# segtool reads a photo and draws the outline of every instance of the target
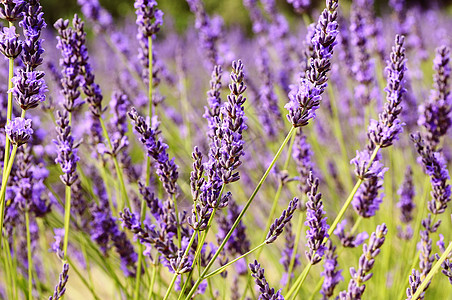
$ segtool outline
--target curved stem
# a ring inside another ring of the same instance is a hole
[[[278,150],[269,166],[262,177],[255,189],[234,223],[232,227],[224,239],[214,255],[207,265],[203,272],[194,285],[185,299],[191,299],[200,284],[202,280],[203,276],[205,276],[219,255],[234,231],[236,229],[244,215],[253,201],[258,192],[265,181],[269,174],[282,152],[285,147],[295,132],[295,127],[292,126],[285,139]]]
[[[66,186],[65,191],[65,205],[64,226],[64,237],[63,250],[64,260],[68,259],[67,258],[68,239],[70,222],[70,217],[71,211],[70,213],[71,205],[71,188],[70,186]]]
[[[262,249],[262,247],[266,245],[266,244],[265,240],[264,242],[252,249],[231,261],[219,268],[204,276],[204,279],[206,279],[221,273],[226,270],[226,268],[233,264],[239,260],[256,251],[260,249]]]
[[[452,242],[450,242],[447,248],[440,258],[435,264],[417,289],[415,293],[411,299],[417,300],[421,294],[427,286],[433,277],[438,271],[441,267],[442,263],[445,261],[448,256],[452,251]]]
[[[26,229],[26,234],[27,248],[28,268],[28,300],[32,300],[33,298],[32,291],[33,293],[32,264],[32,256],[30,227],[29,212],[28,208],[25,209]]]

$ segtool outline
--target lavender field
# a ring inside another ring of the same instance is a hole
[[[440,5],[420,6],[404,0],[376,1],[243,0],[225,19],[223,10],[211,11],[202,0],[186,0],[185,9],[191,13],[187,25],[180,29],[178,15],[165,12],[170,0],[136,0],[127,4],[136,13],[117,18],[96,0],[78,0],[79,14],[49,22],[39,0],[1,0],[0,53],[0,161],[2,172],[0,199],[0,299],[162,299],[287,300],[304,299],[452,299],[452,218],[449,168],[452,164],[452,107],[451,80],[452,10]],[[246,22],[234,22],[234,13],[246,16]]]

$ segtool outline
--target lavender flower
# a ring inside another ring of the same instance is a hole
[[[305,194],[309,192],[311,188],[308,184],[308,179],[310,174],[313,170],[313,164],[312,159],[313,153],[305,135],[299,130],[294,138],[295,138],[294,146],[292,156],[296,165],[297,169],[297,176],[298,174],[300,184],[299,187],[302,193]]]
[[[25,8],[24,15],[24,19],[19,23],[23,28],[25,39],[23,46],[23,50],[22,61],[26,66],[26,70],[29,71],[35,70],[38,66],[42,64],[42,54],[45,52],[41,44],[43,40],[40,37],[42,31],[46,26],[43,16],[42,7],[39,2],[39,0],[33,0],[28,2]]]
[[[284,299],[280,292],[281,291],[275,291],[275,289],[270,287],[266,279],[264,274],[264,270],[257,261],[255,259],[254,263],[250,263],[249,265],[250,271],[252,272],[252,276],[255,278],[256,285],[258,286],[260,293],[259,299],[267,299],[282,300]]]
[[[16,103],[24,110],[32,109],[38,106],[40,102],[44,102],[46,98],[45,93],[47,90],[47,86],[44,79],[44,73],[40,71],[34,71],[28,72],[20,69],[16,75],[12,79],[13,87],[10,91],[14,95]]]
[[[451,187],[447,182],[450,178],[446,162],[443,156],[440,152],[435,152],[431,150],[430,146],[425,144],[419,133],[411,134],[411,138],[415,145],[416,149],[420,156],[420,160],[425,169],[426,174],[430,176],[430,181],[432,186],[431,199],[428,203],[428,210],[434,214],[440,214],[444,212],[448,204],[451,200]]]
[[[287,209],[283,211],[282,215],[273,222],[266,237],[265,242],[268,244],[273,243],[283,231],[288,222],[291,220],[296,209],[299,200],[295,197],[290,201]]]
[[[443,46],[437,49],[434,61],[434,69],[436,72],[434,76],[434,85],[427,102],[419,107],[420,117],[418,121],[419,125],[424,126],[427,130],[426,138],[428,143],[433,150],[437,147],[440,141],[440,138],[446,134],[452,123],[452,118],[450,114],[452,107],[450,92],[450,75],[451,71],[450,60],[450,48]]]
[[[363,180],[375,177],[383,177],[384,172],[386,172],[387,168],[384,168],[383,163],[379,162],[379,158],[380,154],[378,153],[376,157],[369,166],[369,163],[371,159],[371,154],[369,150],[364,150],[360,152],[356,150],[357,156],[350,161],[351,164],[355,164],[355,173],[359,178]]]
[[[319,19],[311,42],[313,46],[313,52],[308,64],[305,77],[301,78],[298,86],[291,86],[289,94],[289,103],[284,106],[290,111],[287,117],[294,127],[306,126],[310,119],[316,118],[315,112],[319,107],[321,99],[321,95],[326,87],[328,78],[327,73],[331,70],[331,65],[330,61],[333,53],[333,47],[337,44],[336,39],[338,32],[338,25],[336,21],[337,17],[337,9],[338,5],[337,0],[327,0],[326,4],[326,8],[322,13]]]
[[[339,293],[339,299],[347,300],[356,299],[361,299],[366,287],[363,283],[367,281],[372,277],[373,273],[369,273],[372,269],[374,265],[376,256],[380,253],[380,249],[384,242],[388,230],[384,222],[382,225],[378,225],[375,232],[373,232],[369,240],[368,244],[364,244],[363,249],[363,253],[359,260],[359,266],[358,270],[352,267],[350,271],[352,278],[349,282],[347,291],[343,291]]]
[[[374,216],[379,207],[383,200],[384,195],[382,192],[379,196],[379,191],[383,185],[383,180],[384,172],[388,169],[384,169],[376,176],[371,177],[364,181],[360,187],[352,200],[352,204],[356,212],[362,217],[367,218]]]
[[[22,43],[19,39],[19,36],[16,34],[14,25],[10,27],[3,27],[3,29],[1,33],[0,34],[0,51],[5,57],[10,58],[14,58],[18,57],[22,50]]]
[[[405,125],[397,118],[403,108],[400,105],[406,92],[404,85],[404,73],[406,69],[405,50],[403,47],[404,40],[403,36],[396,35],[395,40],[395,45],[391,54],[391,58],[386,69],[388,85],[385,89],[387,93],[387,101],[385,104],[383,112],[379,114],[379,121],[371,120],[368,132],[369,139],[373,144],[378,145],[382,148],[387,147],[393,144],[393,141],[398,139],[398,136],[403,130],[402,126]]]
[[[66,290],[66,285],[69,277],[68,275],[69,269],[69,265],[68,263],[64,263],[62,272],[59,276],[59,281],[57,285],[55,287],[54,294],[47,299],[52,300],[57,300],[63,297],[64,294]]]
[[[163,22],[163,12],[156,8],[157,4],[156,0],[136,0],[134,4],[136,11],[137,18],[136,23],[145,38],[152,37],[154,38],[155,35],[159,30]]]
[[[152,128],[148,126],[144,120],[144,118],[139,115],[135,108],[133,108],[128,114],[132,121],[135,129],[139,136],[139,140],[146,146],[147,155],[155,159],[158,165],[156,172],[164,186],[164,187],[168,194],[173,195],[176,193],[177,189],[176,183],[178,176],[177,166],[174,162],[174,158],[170,160],[167,152],[168,146],[167,144],[163,143],[162,139],[158,136],[160,132],[159,131],[156,122]]]
[[[95,24],[95,31],[107,31],[113,24],[113,19],[109,12],[104,9],[99,3],[98,0],[77,0],[78,4],[81,6],[81,10],[84,16],[88,19]]]
[[[57,115],[57,125],[56,129],[58,134],[57,139],[53,141],[57,146],[58,151],[58,155],[55,162],[60,164],[62,169],[63,173],[60,177],[61,180],[65,185],[70,186],[76,181],[78,177],[76,169],[79,158],[77,154],[77,148],[80,144],[75,142],[71,132],[71,127],[69,124],[69,115],[67,111],[59,112],[58,110]]]
[[[307,246],[310,250],[305,252],[306,256],[312,265],[316,264],[321,261],[326,248],[325,246],[324,239],[329,237],[328,232],[329,226],[326,222],[325,212],[324,212],[322,200],[321,201],[322,194],[318,193],[319,179],[314,177],[311,171],[307,180],[308,184],[311,189],[307,194],[309,200],[306,204],[307,209],[305,225],[311,227],[306,232]]]
[[[21,0],[4,0],[6,1],[2,1],[2,6],[0,6],[0,19],[2,19],[6,20],[10,22],[14,22],[21,18],[23,14],[23,10],[26,4],[26,2]]]
[[[218,127],[219,122],[217,118],[221,117],[220,116],[220,112],[221,102],[220,93],[222,85],[221,83],[222,71],[221,65],[217,65],[212,72],[210,83],[210,88],[207,94],[207,98],[208,106],[209,107],[205,106],[205,112],[203,116],[208,122],[209,131],[207,135],[208,135],[212,140]]]
[[[351,230],[346,230],[345,228],[347,224],[347,220],[345,219],[339,223],[333,233],[338,237],[343,247],[354,248],[364,243],[364,242],[369,236],[366,232],[362,232],[356,235],[356,236],[351,233]]]
[[[412,236],[412,229],[410,223],[414,217],[412,215],[415,208],[414,199],[415,193],[415,189],[413,184],[413,180],[412,176],[413,176],[412,170],[410,166],[408,166],[405,173],[404,180],[398,191],[400,197],[397,206],[401,210],[400,221],[408,226],[405,233],[399,225],[398,227],[398,236],[409,240]]]
[[[411,297],[414,295],[421,284],[422,282],[419,271],[418,271],[414,269],[413,268],[412,273],[409,277],[409,283],[410,287],[406,289],[407,298],[405,299],[410,300],[414,299]],[[425,292],[423,291],[420,295],[418,299],[423,300],[424,298]]]
[[[339,283],[344,280],[342,274],[342,270],[337,270],[338,265],[336,252],[336,247],[332,244],[331,240],[328,240],[326,246],[325,258],[324,263],[324,271],[320,275],[324,277],[324,279],[320,293],[323,295],[323,299],[328,299],[333,296],[334,290]]]
[[[28,142],[28,141],[33,134],[33,130],[31,126],[31,119],[26,119],[18,117],[11,120],[10,123],[5,126],[5,131],[8,137],[11,141],[11,143],[19,146]]]

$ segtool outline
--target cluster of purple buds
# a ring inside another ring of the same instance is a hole
[[[441,271],[448,279],[451,285],[452,283],[452,263],[451,256],[449,253],[449,255],[444,261],[441,266],[442,266],[442,271]],[[436,243],[441,251],[443,253],[444,253],[446,248],[444,242],[444,236],[441,234],[439,234],[440,240]],[[435,257],[438,261],[440,258],[439,254],[435,254]]]
[[[273,222],[266,237],[265,242],[268,244],[273,243],[283,231],[286,225],[290,222],[297,207],[299,200],[295,197],[290,201],[287,209],[283,211],[282,215]]]
[[[37,107],[39,103],[45,101],[46,98],[45,93],[47,90],[47,86],[44,79],[44,72],[38,71],[32,71],[28,72],[20,69],[17,75],[12,78],[13,88],[10,90],[14,96],[16,103],[24,110],[28,110]]]
[[[398,191],[400,198],[397,206],[400,210],[401,214],[400,217],[400,221],[405,224],[407,224],[407,227],[405,233],[400,225],[398,227],[398,236],[407,240],[411,238],[413,233],[410,224],[413,218],[413,211],[416,206],[414,202],[415,190],[413,182],[413,174],[412,170],[410,166],[408,166],[405,173],[404,180],[400,187]]]
[[[79,146],[79,142],[75,142],[71,132],[71,127],[69,123],[69,115],[65,109],[63,112],[57,111],[57,125],[56,129],[58,134],[57,139],[53,141],[57,145],[58,155],[55,162],[60,164],[62,169],[63,173],[60,177],[61,180],[65,185],[70,186],[76,181],[78,177],[76,169],[79,158],[77,154],[77,147]]]
[[[54,294],[47,299],[49,300],[57,300],[62,298],[66,290],[66,286],[69,276],[68,274],[69,270],[69,266],[68,262],[63,264],[63,269],[59,276],[59,281],[57,285],[55,287]]]
[[[331,69],[331,58],[333,54],[333,48],[337,43],[336,38],[338,34],[337,14],[338,0],[327,0],[327,7],[322,13],[316,26],[314,35],[311,41],[313,48],[312,56],[309,60],[305,76],[301,78],[299,84],[291,86],[289,94],[289,102],[284,107],[290,111],[287,117],[294,127],[306,126],[310,120],[316,117],[315,111],[320,107],[321,95],[324,91],[327,85],[327,74]]]
[[[65,99],[63,106],[67,111],[72,112],[83,104],[83,102],[79,100],[80,93],[79,88],[80,84],[79,73],[79,54],[80,56],[79,42],[76,38],[77,36],[72,27],[69,27],[69,21],[67,20],[59,19],[54,25],[58,32],[59,33],[57,47],[61,50],[62,56],[60,60],[60,65],[62,68],[62,75],[60,80],[61,84],[61,91]]]
[[[356,151],[357,154],[356,157],[351,160],[350,163],[355,165],[355,173],[360,179],[364,180],[375,177],[382,177],[387,170],[384,166],[379,160],[381,155],[379,152],[370,164],[369,163],[371,160],[371,153],[368,149],[361,151]]]
[[[167,151],[168,145],[163,142],[159,135],[158,125],[154,122],[152,127],[148,126],[143,117],[139,115],[135,108],[132,108],[128,114],[134,125],[134,130],[138,133],[140,142],[146,147],[147,155],[153,158],[157,163],[157,171],[156,171],[168,194],[173,195],[177,192],[177,187],[176,183],[178,176],[177,166],[174,162],[174,158],[170,160]]]
[[[217,64],[212,72],[210,83],[210,88],[207,94],[207,98],[208,106],[205,106],[205,112],[203,116],[208,122],[209,131],[208,135],[212,140],[218,127],[217,121],[220,116],[220,112],[221,102],[220,92],[222,87],[221,79],[223,71],[221,66]]]
[[[311,227],[306,232],[307,246],[310,250],[305,252],[306,256],[312,265],[316,264],[321,261],[326,248],[325,245],[324,240],[329,237],[328,233],[329,225],[327,224],[322,200],[322,194],[318,192],[319,184],[319,179],[314,177],[311,171],[307,180],[308,185],[311,191],[307,193],[308,199],[306,206],[307,208],[305,225]]]
[[[297,169],[297,173],[299,177],[299,187],[302,193],[305,194],[309,192],[311,188],[310,187],[307,180],[310,174],[313,170],[313,164],[312,159],[313,153],[309,144],[306,137],[300,129],[294,138],[295,138],[293,151],[292,156],[296,165]]]
[[[428,144],[426,144],[419,133],[411,134],[411,138],[415,144],[415,146],[425,171],[430,177],[432,188],[431,197],[433,198],[428,203],[428,210],[434,214],[442,214],[446,209],[448,204],[451,200],[451,188],[448,182],[450,178],[447,168],[447,164],[441,152],[437,152],[433,151]]]
[[[328,299],[333,296],[334,290],[339,283],[344,280],[341,269],[338,270],[338,263],[337,259],[338,257],[336,253],[335,254],[336,248],[332,243],[331,240],[327,240],[324,263],[324,271],[320,275],[324,277],[324,279],[320,293],[323,295],[323,299]]]
[[[22,61],[26,65],[27,71],[35,70],[40,64],[41,66],[43,60],[42,57],[44,50],[41,45],[43,40],[40,37],[42,30],[47,26],[43,17],[42,7],[39,2],[39,0],[31,0],[27,2],[24,13],[24,19],[18,24],[23,27],[23,30],[25,38],[23,45],[23,50]]]
[[[386,70],[387,74],[387,86],[385,90],[387,93],[387,101],[385,104],[383,112],[379,114],[379,121],[371,120],[368,130],[368,137],[370,142],[374,145],[378,145],[382,148],[387,147],[392,145],[394,141],[398,139],[398,136],[403,130],[402,126],[405,124],[398,119],[398,115],[402,112],[402,108],[400,105],[406,92],[404,85],[404,74],[406,70],[405,48],[403,47],[404,41],[404,37],[396,34],[395,41]]]
[[[383,186],[383,177],[385,172],[388,168],[385,168],[376,176],[369,177],[367,180],[365,180],[358,190],[353,199],[352,204],[356,212],[362,217],[367,218],[374,216],[383,200],[384,195],[382,192],[379,196],[379,191]]]
[[[100,31],[105,31],[110,28],[113,24],[113,19],[109,12],[100,5],[98,0],[77,0],[78,4],[81,6],[81,10],[84,16],[94,23],[95,30]]]
[[[16,27],[13,26],[9,27],[3,27],[3,29],[1,33],[0,34],[0,51],[5,57],[9,58],[13,58],[13,59],[19,56],[22,50],[22,42],[19,38],[18,34],[16,34],[15,28]]]
[[[285,298],[281,295],[281,291],[275,291],[275,289],[270,287],[265,277],[264,270],[257,261],[255,259],[254,263],[250,263],[249,266],[252,275],[255,279],[256,284],[259,289],[260,293],[260,295],[259,299],[265,299],[282,300]]]
[[[385,237],[388,231],[387,226],[383,223],[382,225],[378,225],[375,232],[372,233],[368,243],[363,245],[363,253],[359,260],[359,266],[357,271],[353,266],[350,270],[351,277],[352,277],[349,283],[347,291],[343,291],[339,293],[339,299],[344,300],[361,299],[366,287],[363,283],[371,279],[373,273],[369,273],[372,269],[375,263],[375,259],[381,251],[381,247],[385,241]]]
[[[452,124],[451,109],[452,111],[452,98],[450,92],[450,76],[451,72],[450,59],[450,49],[445,46],[437,48],[434,63],[434,69],[436,72],[434,75],[434,87],[431,91],[430,96],[427,102],[419,107],[420,117],[418,121],[419,125],[424,126],[427,130],[427,141],[432,149],[435,149],[439,143],[441,137],[445,135]]]
[[[157,4],[156,0],[136,0],[134,4],[136,11],[137,18],[136,23],[145,38],[152,37],[158,32],[163,22],[163,12],[156,8]]]
[[[26,119],[18,117],[11,120],[5,127],[5,131],[12,144],[19,146],[28,142],[28,141],[33,134],[33,130],[31,126],[31,119]]]
[[[17,20],[22,17],[24,8],[26,4],[26,2],[21,0],[5,0],[1,2],[0,11],[0,19],[4,19],[10,22],[18,21]]]
[[[351,230],[346,230],[347,220],[345,219],[337,225],[337,226],[333,233],[338,237],[343,247],[352,248],[358,247],[360,245],[364,243],[364,242],[369,236],[367,232],[362,232],[356,235],[356,237],[353,233],[352,235]]]
[[[441,223],[441,219],[435,223],[433,223],[432,216],[430,213],[428,217],[422,220],[421,224],[424,229],[420,231],[420,237],[421,241],[420,244],[419,261],[420,277],[423,281],[427,275],[431,271],[434,261],[435,263],[435,257],[432,251],[432,246],[433,242],[430,235],[436,232]]]

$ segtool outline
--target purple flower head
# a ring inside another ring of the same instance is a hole
[[[95,30],[100,31],[105,31],[112,27],[113,23],[113,19],[110,13],[106,10],[100,5],[98,0],[77,0],[78,4],[81,6],[81,10],[84,16],[90,21],[95,24]]]
[[[136,0],[134,4],[136,11],[137,18],[136,23],[145,38],[152,37],[158,32],[163,22],[163,12],[156,8],[157,4],[156,0]]]
[[[3,29],[1,33],[0,34],[0,52],[8,58],[14,58],[18,57],[22,50],[22,43],[19,39],[19,35],[15,33],[15,28],[16,27],[13,26],[9,27],[3,27]]]
[[[205,112],[203,117],[207,119],[208,123],[209,130],[208,135],[211,138],[213,138],[218,127],[217,119],[220,115],[220,111],[221,103],[220,92],[222,85],[221,81],[222,73],[222,69],[220,65],[215,66],[211,76],[210,84],[210,88],[207,94],[207,98],[208,106],[209,107],[205,106]]]
[[[416,149],[421,158],[419,159],[423,166],[425,171],[430,177],[430,181],[432,186],[431,199],[428,203],[428,210],[434,214],[440,214],[444,212],[448,204],[451,200],[451,186],[447,183],[450,178],[447,168],[447,164],[441,152],[434,152],[430,147],[421,137],[419,133],[411,134],[411,138],[415,144]]]
[[[452,111],[452,97],[450,93],[450,76],[451,72],[450,59],[450,48],[444,46],[437,48],[434,62],[434,69],[436,72],[434,75],[434,84],[427,102],[419,107],[419,117],[418,124],[426,128],[427,132],[426,140],[433,150],[438,146],[441,137],[445,135],[452,124],[451,109]]]
[[[62,250],[63,246],[64,232],[65,234],[64,228],[55,228],[54,231],[55,236],[54,237],[55,240],[53,244],[52,242],[51,249],[51,251],[56,253],[60,258],[64,258],[64,254]]]
[[[383,174],[388,169],[383,169],[383,171],[379,173],[379,175],[368,178],[365,180],[356,193],[352,201],[352,204],[356,212],[362,217],[367,218],[374,216],[379,207],[383,200],[384,195],[382,192],[379,196],[379,191],[383,185]]]
[[[307,245],[310,250],[305,252],[306,255],[311,264],[315,264],[320,262],[324,254],[325,248],[324,239],[329,237],[328,232],[329,226],[326,222],[325,211],[324,213],[322,198],[321,200],[322,194],[318,192],[319,183],[319,179],[314,177],[311,171],[307,180],[308,184],[311,189],[307,194],[308,198],[308,202],[306,204],[307,209],[305,225],[310,227],[306,232]]]
[[[66,289],[66,285],[69,277],[68,275],[69,269],[69,265],[68,263],[64,263],[62,272],[60,273],[59,277],[59,281],[55,288],[53,295],[48,298],[50,300],[57,300],[62,298],[65,293]]]
[[[299,85],[292,85],[289,94],[289,102],[284,106],[289,112],[287,115],[287,119],[291,122],[294,127],[299,127],[308,125],[310,119],[314,119],[316,116],[315,112],[319,107],[321,99],[320,95],[322,91],[315,86],[307,79],[301,78]]]
[[[333,295],[335,287],[344,279],[342,275],[342,270],[337,270],[338,265],[336,252],[336,248],[329,239],[327,243],[327,248],[324,263],[324,271],[320,275],[324,277],[324,281],[322,285],[321,293],[324,297],[324,299],[328,299]]]
[[[387,170],[381,162],[379,162],[379,158],[380,154],[378,153],[376,157],[369,166],[369,164],[371,157],[371,152],[367,150],[361,151],[356,151],[356,157],[351,160],[350,163],[355,165],[355,174],[360,178],[364,180],[365,179],[373,177],[382,177],[385,171]]]
[[[16,21],[22,17],[24,8],[25,8],[26,2],[21,0],[5,0],[1,2],[0,11],[0,19],[2,19],[6,20],[10,22],[14,22]]]
[[[270,287],[265,277],[264,270],[256,260],[255,259],[254,263],[250,263],[249,266],[252,275],[255,279],[256,284],[259,289],[260,293],[259,299],[267,299],[280,300],[284,300],[284,297],[282,296],[280,291],[275,291],[275,289]]]
[[[16,117],[10,121],[10,123],[5,126],[5,131],[8,137],[12,143],[19,146],[27,142],[33,134],[33,130],[31,126],[31,119],[27,119]]]
[[[351,230],[347,230],[345,229],[347,222],[346,218],[344,220],[339,223],[333,233],[338,237],[341,243],[344,247],[353,248],[357,247],[362,244],[364,243],[364,242],[369,236],[366,232],[362,232],[357,234],[356,236],[351,233]]]
[[[34,71],[28,72],[20,69],[17,75],[12,78],[13,88],[10,90],[13,94],[15,98],[16,103],[24,110],[32,109],[38,106],[40,102],[44,102],[46,98],[45,94],[47,91],[47,86],[44,79],[44,73],[40,71]]]

